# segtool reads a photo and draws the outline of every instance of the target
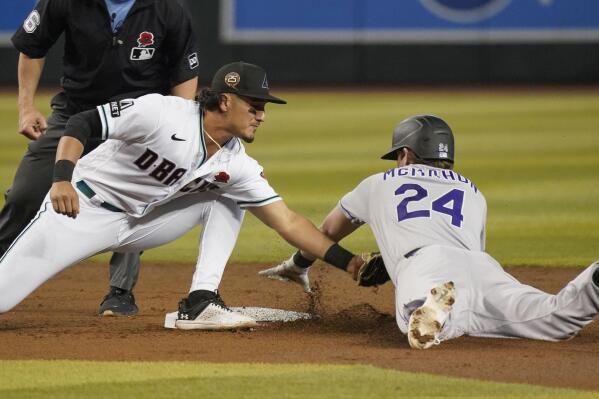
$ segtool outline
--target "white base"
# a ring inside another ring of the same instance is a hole
[[[175,312],[167,313],[165,317],[164,327],[167,328],[172,329],[176,329],[175,323],[177,319],[177,316],[178,312],[176,310]]]
[[[258,322],[290,322],[300,320],[306,320],[314,318],[313,314],[278,309],[255,307],[233,307],[232,310],[253,318]],[[164,328],[176,329],[175,323],[176,323],[178,311],[167,313],[165,317]]]

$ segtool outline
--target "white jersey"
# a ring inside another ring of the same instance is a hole
[[[410,251],[430,245],[443,245],[475,251],[484,251],[485,241],[486,202],[481,192],[466,178],[453,171],[422,165],[411,165],[400,168],[396,168],[366,178],[351,192],[345,195],[339,202],[339,207],[349,219],[358,224],[367,223],[372,230],[386,265],[393,269]]]
[[[98,110],[102,124],[102,136],[106,141],[77,162],[73,178],[74,183],[82,179],[100,199],[136,217],[141,217],[157,206],[182,195],[210,190],[236,201],[240,207],[263,206],[281,199],[263,176],[263,169],[255,160],[247,155],[239,139],[233,138],[208,160],[203,131],[203,119],[197,102],[176,97],[151,94],[132,100],[123,100],[99,106]]]

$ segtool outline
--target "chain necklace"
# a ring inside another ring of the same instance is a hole
[[[222,147],[221,146],[217,141],[213,139],[209,133],[204,129],[203,128],[203,132],[219,149],[219,151]]]

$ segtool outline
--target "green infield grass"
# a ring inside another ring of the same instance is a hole
[[[267,123],[258,131],[257,140],[246,148],[263,166],[270,182],[292,207],[318,224],[340,197],[368,175],[392,167],[393,163],[378,159],[389,146],[392,127],[400,120],[413,114],[430,113],[444,117],[454,129],[457,146],[457,170],[474,181],[488,199],[487,250],[505,265],[583,266],[599,258],[599,154],[599,94],[543,90],[537,94],[533,90],[510,93],[456,92],[316,93],[276,92],[290,102],[287,106],[268,105]],[[222,398],[265,397],[383,398],[387,397],[550,398],[596,398],[596,392],[553,389],[526,385],[492,383],[394,371],[365,366],[226,364],[159,362],[0,361],[0,398],[191,397],[212,396]],[[291,248],[253,217],[248,215],[231,262],[276,262],[289,255]],[[28,141],[17,133],[16,95],[3,94],[0,98],[0,190],[6,190]],[[197,229],[176,242],[144,253],[144,261],[194,262],[197,254]],[[347,240],[344,245],[355,251],[374,250],[375,242],[366,226]],[[38,97],[39,108],[47,113],[50,96]]]
[[[570,91],[541,91],[537,93],[528,91],[492,93],[472,92],[334,92],[312,93],[284,92],[276,93],[289,100],[289,105],[269,105],[266,123],[258,131],[256,141],[245,148],[264,166],[269,181],[293,209],[305,215],[318,224],[343,194],[350,190],[364,177],[393,166],[392,162],[380,160],[380,156],[390,145],[390,132],[397,121],[414,114],[430,113],[442,116],[453,128],[456,138],[456,169],[473,181],[486,196],[488,203],[487,250],[505,265],[585,266],[599,257],[599,130],[599,94]],[[275,262],[287,257],[292,248],[248,213],[231,262]],[[28,141],[16,133],[17,117],[15,95],[4,94],[0,99],[0,188],[3,192],[10,184],[15,169]],[[158,249],[149,250],[144,256],[145,260],[193,262],[197,254],[197,229],[178,241]],[[345,245],[354,251],[375,250],[375,242],[366,226],[345,241]],[[38,96],[39,108],[48,113],[49,96]]]
[[[97,362],[75,361],[0,361],[0,395],[3,399],[22,398],[42,399],[61,398],[178,398],[186,397],[251,398],[407,398],[588,398],[596,397],[596,392],[549,388],[529,385],[496,383],[394,371],[370,366],[239,364],[215,364],[184,362]]]

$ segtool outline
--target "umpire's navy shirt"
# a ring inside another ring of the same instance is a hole
[[[105,0],[39,0],[35,8],[13,36],[12,41],[17,50],[32,58],[43,58],[61,34],[65,32],[62,87],[69,100],[82,108],[87,108],[116,99],[137,97],[150,93],[169,94],[171,87],[196,77],[198,69],[198,48],[187,13],[173,0],[136,0],[120,28],[113,33]]]

